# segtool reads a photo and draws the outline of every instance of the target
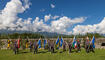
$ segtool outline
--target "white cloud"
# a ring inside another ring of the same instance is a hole
[[[54,20],[60,17],[61,16],[52,16],[52,20],[53,18]]]
[[[3,10],[1,10],[0,15],[0,30],[3,29],[5,29],[6,31],[7,27],[9,31],[10,30],[15,31],[13,30],[22,31],[30,31],[37,32],[39,31],[44,32],[42,31],[50,32],[54,32],[64,34],[72,34],[72,31],[69,31],[68,33],[67,28],[69,28],[74,24],[78,23],[82,23],[85,19],[85,17],[81,17],[72,19],[66,16],[61,17],[57,16],[51,16],[51,14],[47,15],[44,16],[44,19],[39,19],[41,18],[37,17],[33,20],[32,18],[28,18],[26,19],[20,18],[17,16],[19,13],[23,13],[26,9],[28,9],[31,3],[27,0],[23,0],[24,4],[19,0],[9,0],[11,1],[7,3]],[[43,22],[46,22],[50,19],[52,19],[51,23],[48,25]],[[103,24],[105,24],[103,23],[101,24],[99,24],[99,26]],[[52,8],[53,8],[56,6],[54,5]],[[103,28],[102,26],[101,29]],[[75,28],[74,30],[76,30]]]
[[[26,1],[24,5],[25,6],[23,6],[21,1],[19,0],[12,0],[8,2],[7,3],[3,10],[1,10],[0,19],[0,29],[6,29],[7,27],[12,28],[16,27],[16,25],[15,24],[18,19],[17,15],[18,13],[22,13],[28,8],[29,8],[28,0],[24,0]]]
[[[70,27],[74,24],[78,23],[82,23],[85,19],[84,17],[76,18],[72,19],[65,16],[62,17],[58,19],[59,20],[53,21],[51,23],[52,31],[55,32],[62,33],[66,34],[65,33],[67,34],[68,33],[66,29]]]
[[[71,27],[71,25],[78,23],[80,23],[84,21],[86,19],[83,17],[71,19],[65,16],[62,17],[57,20],[52,20],[50,25],[45,24],[42,18],[41,20],[39,17],[36,17],[33,21],[31,18],[27,18],[29,19],[23,21],[23,23],[22,20],[18,20],[21,21],[21,22],[18,23],[23,27],[18,29],[19,31],[19,29],[25,31],[23,30],[27,31],[40,32],[54,32],[62,34],[72,34],[72,31],[67,32],[69,31],[65,30],[70,27]],[[32,22],[32,23],[31,24],[31,22]],[[17,25],[18,25],[18,24],[17,23]],[[31,28],[30,29],[30,27],[31,27]]]
[[[44,19],[46,23],[51,17],[51,14],[47,15],[46,16],[45,14]]]
[[[34,21],[33,22],[32,27],[35,33],[36,32],[40,31],[43,32],[44,31],[49,32],[50,28],[50,26],[46,24],[44,24],[43,19],[39,19],[39,17],[36,17]]]
[[[41,31],[42,33],[43,31],[46,32],[44,31],[49,32],[54,32],[62,34],[72,34],[72,31],[67,32],[69,31],[65,30],[70,27],[71,27],[71,25],[78,23],[80,23],[84,21],[86,19],[83,17],[71,19],[65,16],[62,17],[57,20],[52,20],[50,25],[48,25],[44,23],[43,19],[41,19],[38,17],[37,16],[33,22],[32,24],[31,22],[32,28],[32,30],[35,32]]]
[[[53,4],[51,4],[51,8],[55,8],[55,5]]]
[[[73,28],[73,34],[80,34],[93,33],[105,34],[105,16],[104,18],[99,24],[87,25],[78,25]]]
[[[26,9],[29,8],[30,5],[33,5],[28,1],[30,0],[23,0],[25,4],[24,6]]]

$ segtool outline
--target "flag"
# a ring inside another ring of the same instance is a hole
[[[26,48],[28,48],[28,41],[29,43],[28,36],[25,43],[26,43]]]
[[[56,41],[56,46],[59,42],[59,36],[58,39]]]
[[[11,47],[10,46],[10,40],[8,38],[7,42],[8,40],[8,44],[7,48]]]
[[[18,39],[18,48],[20,48],[20,39]]]
[[[95,41],[95,37],[93,35],[92,41],[91,41],[93,45],[93,48],[95,48],[95,43],[94,45]]]
[[[77,48],[77,43],[76,41],[74,48]]]
[[[61,36],[60,44],[60,48],[63,44],[63,38]]]
[[[57,49],[59,49],[59,36],[58,39],[56,41]]]
[[[41,40],[39,38],[38,43],[38,47],[41,48]]]
[[[74,35],[72,46],[75,48],[77,47],[76,39]]]
[[[47,40],[44,40],[44,49],[45,47],[45,46],[47,42]]]

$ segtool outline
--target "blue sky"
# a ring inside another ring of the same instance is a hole
[[[97,23],[101,21],[105,15],[105,7],[104,9],[105,5],[105,2],[104,4],[105,0],[31,0],[32,5],[31,5],[30,9],[26,10],[28,11],[23,14],[21,14],[21,18],[23,16],[25,16],[25,18],[30,17],[35,18],[35,16],[39,16],[39,17],[43,18],[43,16],[47,14],[56,15],[63,16],[61,15],[67,16],[72,18],[79,17],[83,16],[88,17],[86,21],[86,22],[83,23],[88,24],[93,24]],[[50,4],[54,4],[55,6],[56,7],[52,9],[50,6]],[[39,11],[42,9],[46,9],[45,10],[44,12]]]
[[[29,0],[30,4],[31,2],[30,8],[23,12],[24,13],[19,13],[17,16],[20,18],[26,19],[30,17],[33,20],[37,17],[41,18],[39,19],[44,19],[44,16],[47,15],[51,14],[51,16],[56,16],[54,15],[62,17],[65,16],[69,18],[73,19],[73,18],[86,17],[85,21],[82,23],[73,24],[73,26],[68,28],[67,27],[67,31],[71,30],[71,32],[73,28],[78,25],[90,25],[97,24],[101,22],[105,16],[105,0]],[[0,0],[0,10],[3,10],[5,6],[10,0]],[[48,22],[43,22],[46,24],[50,25],[50,24],[52,20],[51,18]],[[52,3],[55,7],[53,9],[51,6]]]

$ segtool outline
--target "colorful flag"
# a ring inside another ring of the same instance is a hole
[[[44,49],[45,47],[45,46],[47,42],[47,40],[44,40]]]
[[[77,48],[77,43],[76,41],[74,48]]]
[[[41,48],[41,40],[39,38],[38,43],[38,47]]]
[[[72,45],[75,49],[77,45],[75,36],[74,36]]]
[[[59,42],[59,36],[58,39],[56,41],[56,46]]]
[[[7,42],[8,40],[8,44],[7,48],[11,47],[10,46],[10,40],[8,38]]]
[[[18,39],[18,48],[20,48],[20,39]]]
[[[56,41],[57,49],[59,49],[59,36],[58,39]]]
[[[95,43],[94,45],[95,41],[95,37],[93,35],[92,41],[91,41],[93,45],[93,48],[95,48]]]
[[[26,43],[26,48],[28,48],[28,41],[29,43],[28,36],[25,43]]]
[[[61,37],[60,43],[60,47],[62,47],[63,43],[63,38]]]

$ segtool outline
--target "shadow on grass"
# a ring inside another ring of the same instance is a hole
[[[49,51],[39,51],[38,54],[43,53],[47,53]]]
[[[29,53],[31,52],[18,52],[18,54],[24,54]]]

